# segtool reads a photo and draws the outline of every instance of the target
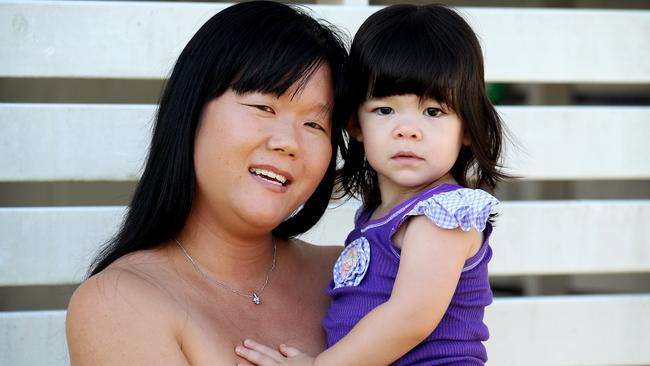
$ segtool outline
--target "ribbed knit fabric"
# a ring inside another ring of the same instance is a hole
[[[397,274],[400,251],[390,240],[406,217],[425,213],[440,227],[461,227],[466,231],[471,228],[461,222],[473,222],[470,226],[483,231],[483,243],[476,255],[467,260],[448,309],[433,333],[408,353],[396,361],[393,365],[483,365],[488,358],[482,342],[488,339],[488,329],[483,322],[484,308],[492,302],[492,294],[488,280],[487,266],[492,254],[488,241],[493,227],[487,221],[490,210],[499,201],[485,192],[463,188],[455,185],[444,184],[422,193],[397,206],[383,218],[367,221],[370,213],[360,212],[357,216],[354,229],[346,239],[346,246],[334,269],[334,279],[327,290],[332,300],[326,315],[322,322],[327,334],[326,347],[330,347],[347,334],[360,319],[374,308],[388,300]],[[448,226],[440,222],[450,222],[450,217],[455,217],[459,224]],[[431,207],[423,210],[422,205]]]

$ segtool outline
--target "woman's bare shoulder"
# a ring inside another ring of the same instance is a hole
[[[157,273],[135,265],[133,261],[151,259],[146,253],[136,254],[119,260],[101,272],[91,277],[79,286],[70,300],[66,322],[66,329],[72,365],[120,363],[127,364],[145,363],[160,364],[182,364],[186,362],[179,345],[177,328],[179,316],[182,312],[172,296],[164,291],[158,284]]]
[[[341,245],[317,245],[309,243],[299,239],[293,239],[292,241],[294,245],[300,248],[304,254],[304,259],[312,265],[321,266],[327,268],[328,274],[343,248]]]
[[[119,310],[122,303],[127,303],[133,310],[154,303],[167,303],[168,298],[160,285],[164,280],[164,273],[168,272],[163,255],[152,250],[146,250],[129,254],[117,260],[99,273],[89,278],[78,287],[71,300],[70,306],[79,305],[93,305],[100,308],[106,307],[105,310],[114,311],[115,307]]]

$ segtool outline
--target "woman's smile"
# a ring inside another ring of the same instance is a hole
[[[291,174],[280,170],[272,166],[265,165],[264,167],[257,166],[249,168],[249,171],[254,179],[259,182],[272,191],[279,192],[286,192],[292,181]]]

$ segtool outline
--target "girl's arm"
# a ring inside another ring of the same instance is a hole
[[[466,259],[477,249],[482,235],[473,229],[466,233],[461,229],[441,229],[424,216],[417,216],[410,219],[402,228],[404,232],[399,270],[390,299],[370,312],[343,338],[333,346],[316,357],[312,362],[315,366],[365,365],[387,365],[405,354],[432,333],[444,315],[453,295]],[[257,357],[258,365],[290,364],[295,365],[310,364],[310,360],[292,363],[290,359],[278,359],[277,355],[267,358],[274,360],[268,363],[260,362],[264,358],[259,356],[258,349],[251,351],[250,346],[243,356]]]

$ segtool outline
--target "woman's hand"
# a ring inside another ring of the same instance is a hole
[[[249,339],[243,341],[243,346],[237,346],[235,350],[236,354],[256,365],[262,366],[288,365],[293,366],[314,366],[314,358],[307,355],[295,348],[282,344],[279,347],[279,351]]]

